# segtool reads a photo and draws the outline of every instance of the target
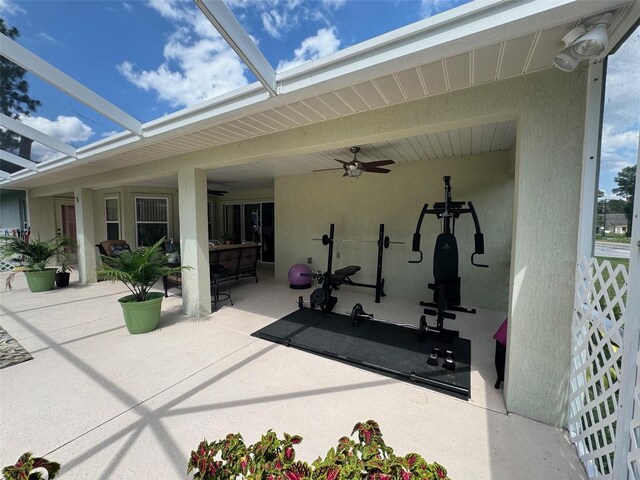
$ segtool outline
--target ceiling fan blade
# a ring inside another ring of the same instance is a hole
[[[384,168],[374,167],[372,168],[367,168],[366,167],[365,172],[370,173],[389,173],[390,171],[391,170]]]
[[[365,168],[365,170],[369,171],[368,169],[372,167],[378,167],[386,165],[394,164],[395,162],[392,160],[378,160],[380,161],[365,162],[361,162]]]
[[[217,190],[207,189],[208,194],[218,196],[222,196],[227,193],[228,193],[227,191]]]
[[[313,172],[329,171],[340,170],[344,170],[344,168],[340,167],[336,168],[322,169],[317,170],[313,170]]]
[[[338,159],[335,159],[335,157],[333,160],[338,162],[344,165],[348,165],[350,163],[352,162],[349,162]]]

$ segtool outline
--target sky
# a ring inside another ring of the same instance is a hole
[[[6,23],[20,30],[19,43],[139,120],[146,122],[252,83],[256,79],[191,0],[87,0],[65,1],[43,0],[0,0],[0,15]],[[242,25],[277,71],[288,69],[457,6],[468,0],[225,0]],[[611,198],[615,175],[622,168],[636,163],[637,156],[640,101],[640,32],[636,31],[616,54],[609,58],[602,149],[601,189]],[[31,74],[27,74],[30,95],[43,103],[30,118],[22,119],[25,123],[77,147],[92,143],[122,130],[120,126],[67,96]],[[32,155],[42,160],[59,155],[35,143]]]

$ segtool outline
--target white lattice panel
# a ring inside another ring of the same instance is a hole
[[[6,261],[2,260],[0,260],[0,272],[3,272],[10,271],[15,264],[14,263],[10,263]]]
[[[569,432],[590,479],[610,479],[613,465],[622,357],[622,342],[628,275],[625,266],[620,264],[614,269],[608,261],[599,262],[594,258],[589,260],[583,258],[576,270],[576,296],[572,327],[572,356],[569,404]]]
[[[628,456],[629,476],[630,478],[635,480],[640,479],[640,352],[637,353],[636,360],[636,377],[634,397],[634,414],[631,422],[630,429],[631,442]]]

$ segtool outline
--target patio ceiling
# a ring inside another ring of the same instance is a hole
[[[278,96],[272,97],[259,83],[142,125],[143,137],[129,131],[76,150],[77,158],[61,154],[58,159],[41,163],[33,169],[25,169],[0,180],[0,185],[22,188],[44,186],[208,148],[387,106],[551,68],[552,59],[562,46],[561,38],[578,23],[606,11],[615,11],[609,30],[611,50],[640,17],[640,2],[609,1],[605,3],[564,0],[545,2],[502,2],[487,0],[474,2],[338,52],[322,59],[276,74]]]
[[[381,142],[358,145],[362,148],[358,155],[358,159],[365,162],[388,159],[392,159],[397,163],[417,161],[426,161],[439,158],[448,158],[463,155],[510,150],[513,145],[516,135],[516,121],[507,121],[420,135]],[[209,188],[222,189],[230,192],[255,188],[271,188],[275,177],[310,173],[315,170],[341,167],[332,159],[352,160],[352,154],[347,147],[294,156],[278,157],[246,164],[208,170]],[[132,183],[137,186],[177,188],[177,175],[142,181]],[[341,172],[336,171],[334,175],[339,176]]]

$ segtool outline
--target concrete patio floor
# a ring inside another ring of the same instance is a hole
[[[196,320],[181,315],[181,299],[175,289],[164,302],[160,329],[148,334],[131,336],[126,330],[117,300],[126,290],[118,284],[99,283],[83,287],[72,281],[71,287],[33,295],[20,274],[14,291],[0,291],[0,323],[35,359],[0,370],[0,466],[14,463],[20,454],[28,450],[62,463],[60,479],[117,478],[185,478],[188,455],[202,439],[216,440],[231,432],[241,432],[249,444],[269,429],[303,435],[297,458],[312,461],[337,443],[338,438],[349,433],[356,422],[371,419],[378,420],[387,443],[402,455],[412,450],[446,466],[452,479],[586,479],[586,474],[564,432],[506,412],[501,390],[494,390],[493,343],[491,336],[504,317],[504,313],[485,311],[455,321],[462,335],[472,340],[472,399],[466,402],[428,389],[252,337],[251,333],[296,309],[295,301],[300,293],[273,279],[268,269],[262,269],[258,285],[248,278],[232,284],[233,308],[226,301],[216,313]],[[403,323],[417,323],[421,307],[402,297],[387,297],[377,305],[369,292],[341,289],[335,312],[347,312],[357,301],[363,304],[365,311]]]

